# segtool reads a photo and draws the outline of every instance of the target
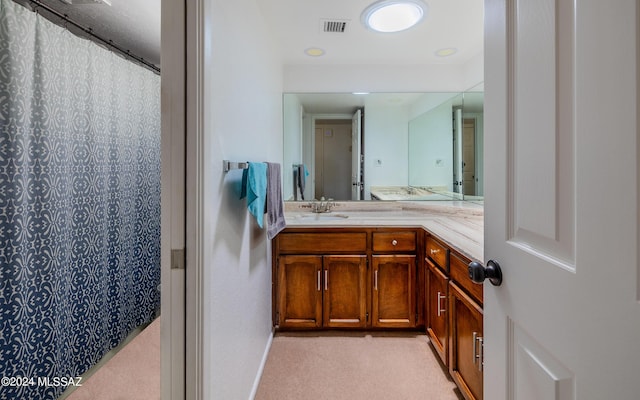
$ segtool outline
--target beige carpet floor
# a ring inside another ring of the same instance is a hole
[[[462,398],[455,385],[445,372],[430,345],[427,336],[415,333],[351,332],[307,332],[303,333],[279,333],[274,337],[255,400],[324,400],[365,400],[458,400]]]
[[[82,382],[82,386],[70,393],[66,399],[71,400],[157,400],[161,399],[160,378],[161,371],[160,360],[160,318],[157,318],[91,376]]]

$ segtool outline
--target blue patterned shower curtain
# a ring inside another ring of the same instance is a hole
[[[79,38],[10,0],[0,0],[0,378],[32,378],[1,382],[0,399],[54,399],[67,388],[56,383],[54,377],[76,377],[82,374],[137,327],[152,320],[159,310],[160,256],[160,77],[86,40]]]

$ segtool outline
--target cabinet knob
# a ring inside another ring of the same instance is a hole
[[[398,244],[397,240],[393,239],[395,240],[392,240],[391,244],[394,246],[396,246]]]

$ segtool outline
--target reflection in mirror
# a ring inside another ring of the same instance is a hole
[[[456,180],[456,174],[459,174],[458,159],[455,149],[455,129],[460,119],[463,97],[462,93],[429,93],[424,95],[424,104],[420,109],[421,113],[409,121],[409,148],[408,152],[409,172],[409,186],[426,188],[431,191],[450,198],[461,198],[459,186]]]
[[[467,93],[379,93],[358,95],[321,93],[305,94],[286,93],[283,98],[284,146],[284,174],[283,187],[285,200],[307,200],[324,197],[339,200],[448,200],[461,198],[465,173],[469,177],[465,187],[473,187],[475,196],[481,196],[481,148],[482,107],[466,112],[464,103]],[[454,113],[457,109],[459,114],[459,131],[461,135],[465,118],[474,121],[474,127],[467,128],[474,138],[473,161],[461,148],[454,161]],[[474,165],[473,171],[463,170],[462,163],[466,158],[467,165]]]
[[[463,117],[462,146],[462,187],[465,200],[474,201],[482,201],[484,196],[483,147],[484,139],[483,120],[484,88],[481,84],[464,93],[462,119]]]

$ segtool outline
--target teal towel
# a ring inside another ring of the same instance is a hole
[[[263,219],[265,211],[267,184],[267,163],[249,163],[248,168],[243,171],[241,195],[241,199],[245,197],[247,198],[247,207],[249,211],[255,218],[260,228],[263,228]]]

